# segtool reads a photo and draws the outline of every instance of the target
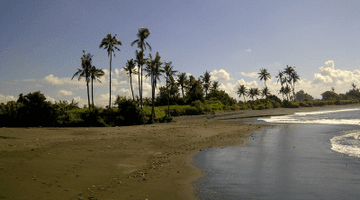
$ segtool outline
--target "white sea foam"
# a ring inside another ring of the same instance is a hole
[[[331,146],[331,148],[332,150],[337,152],[346,154],[350,156],[356,157],[360,157],[360,131],[350,131],[352,132],[348,132],[345,134],[340,136],[336,136],[331,139],[330,140],[332,148]]]
[[[259,118],[259,120],[262,120],[266,122],[273,123],[289,123],[308,124],[333,124],[356,125],[360,125],[360,119],[311,119],[307,118],[295,117],[292,115],[289,115],[285,116],[279,116],[267,118]]]
[[[293,115],[298,115],[302,116],[307,115],[325,114],[331,113],[342,112],[352,111],[356,111],[360,110],[360,108],[352,108],[354,109],[349,109],[333,110],[328,110],[320,111],[306,112],[302,112],[296,113]]]

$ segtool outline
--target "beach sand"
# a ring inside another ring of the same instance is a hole
[[[347,106],[329,106],[308,108],[235,111],[218,112],[214,114],[195,116],[188,116],[176,117],[172,123],[122,127],[94,128],[0,128],[0,199],[107,199],[196,199],[196,180],[206,174],[192,164],[194,157],[198,152],[208,148],[218,148],[228,146],[246,145],[246,140],[252,132],[261,130],[265,127],[275,125],[256,124],[252,121],[258,117],[289,114],[296,112],[357,107],[360,105],[349,105]]]

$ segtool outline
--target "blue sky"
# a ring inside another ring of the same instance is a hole
[[[207,70],[212,72],[213,80],[218,80],[221,84],[220,88],[228,92],[231,96],[236,97],[235,90],[237,85],[244,84],[250,87],[263,87],[256,74],[260,68],[267,68],[273,77],[287,65],[295,66],[301,80],[295,89],[302,89],[319,99],[321,93],[334,87],[339,94],[349,90],[353,82],[360,87],[359,55],[360,39],[360,1],[256,1],[224,0],[212,1],[208,0],[190,1],[121,1],[117,0],[95,1],[80,0],[64,1],[30,1],[6,0],[1,2],[0,11],[0,43],[0,102],[16,99],[22,93],[34,92],[39,90],[52,101],[77,99],[81,104],[86,103],[86,90],[84,80],[70,79],[80,66],[80,59],[83,50],[93,55],[93,66],[109,71],[109,59],[105,50],[99,49],[100,42],[108,33],[115,34],[123,44],[113,61],[113,94],[130,95],[128,79],[125,73],[120,69],[125,66],[127,60],[134,58],[136,46],[130,47],[131,42],[135,40],[138,28],[147,27],[151,33],[148,39],[153,51],[146,50],[146,54],[159,52],[163,61],[172,62],[175,69],[199,77]],[[108,86],[108,75],[103,80],[103,84],[98,83],[95,88],[95,103],[100,106],[106,105],[109,91]],[[279,88],[274,77],[268,84],[272,93],[276,93]],[[145,85],[145,95],[150,95],[149,85]]]

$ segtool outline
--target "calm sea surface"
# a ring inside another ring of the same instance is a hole
[[[267,128],[262,131],[254,133],[252,138],[248,139],[247,147],[229,147],[221,149],[210,149],[200,152],[196,158],[195,165],[208,172],[207,176],[199,181],[199,197],[203,199],[360,199],[360,109],[334,110],[300,113],[292,115],[259,119],[262,123],[266,122],[283,124],[282,128]]]

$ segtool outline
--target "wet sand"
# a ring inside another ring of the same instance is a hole
[[[93,128],[0,128],[0,199],[127,199],[196,199],[196,180],[206,174],[193,165],[194,156],[204,149],[231,146],[246,145],[246,140],[254,132],[273,125],[256,125],[250,120],[265,116],[290,114],[295,112],[356,107],[360,105],[352,105],[348,106],[329,106],[310,108],[288,109],[279,109],[220,112],[208,115],[176,117],[172,123],[123,127]]]

